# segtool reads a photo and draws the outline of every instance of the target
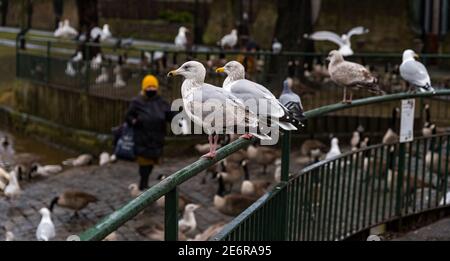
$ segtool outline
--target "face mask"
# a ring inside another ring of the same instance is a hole
[[[147,90],[146,89],[145,94],[148,98],[150,98],[154,97],[157,93],[157,91],[153,90]]]

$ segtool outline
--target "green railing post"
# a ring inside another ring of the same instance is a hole
[[[46,77],[45,82],[48,84],[50,80],[50,63],[51,47],[51,42],[49,41],[47,41],[46,58]]]
[[[396,199],[396,211],[395,213],[398,218],[402,215],[402,210],[403,206],[402,202],[403,190],[404,177],[405,163],[406,154],[405,149],[405,143],[400,143],[399,146],[398,159],[399,157],[398,166],[397,184]]]
[[[289,205],[288,198],[288,190],[285,186],[280,192],[281,204],[278,205],[279,210],[278,213],[280,213],[280,218],[279,222],[280,226],[279,234],[280,238],[277,240],[287,240],[288,233],[287,228],[288,230],[288,203]],[[289,176],[289,170],[290,162],[289,164],[290,156],[291,136],[291,132],[285,132],[282,136],[282,152],[281,175],[281,182],[288,182]]]
[[[177,241],[178,239],[178,190],[176,186],[175,188],[170,191],[165,197],[165,240],[168,241]]]

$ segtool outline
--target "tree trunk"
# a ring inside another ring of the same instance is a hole
[[[77,4],[79,20],[79,26],[80,30],[87,29],[88,33],[93,27],[98,26],[99,19],[98,18],[98,1],[96,0],[77,0],[76,2]]]
[[[278,16],[275,29],[274,37],[283,44],[283,51],[288,51],[309,52],[313,51],[313,43],[304,39],[303,34],[312,32],[311,11],[311,0],[278,0]],[[279,77],[273,78],[277,83],[282,81],[283,78],[287,76],[296,76],[301,77],[303,74],[303,65],[305,61],[302,58],[297,61],[291,61],[294,65],[297,64],[296,68],[292,68],[288,69],[289,58],[285,56],[272,56],[273,58],[270,68],[271,68],[270,72]]]

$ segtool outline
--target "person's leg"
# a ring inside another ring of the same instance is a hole
[[[148,183],[149,177],[153,169],[153,165],[140,165],[139,168],[140,180],[139,184],[139,188],[140,190],[144,190],[148,188]]]

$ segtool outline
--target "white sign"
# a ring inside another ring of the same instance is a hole
[[[412,141],[414,137],[414,119],[415,103],[415,99],[405,99],[407,100],[402,100],[401,113],[400,139],[401,144],[402,143]]]

